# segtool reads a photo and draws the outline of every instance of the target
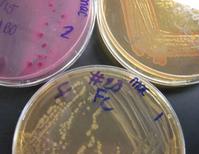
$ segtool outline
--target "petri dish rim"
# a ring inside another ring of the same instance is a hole
[[[5,80],[0,79],[0,86],[9,87],[20,88],[34,86],[38,85],[45,82],[64,71],[71,67],[78,59],[83,53],[85,50],[89,42],[93,32],[95,24],[96,18],[97,9],[96,8],[96,0],[91,0],[90,3],[91,1],[90,7],[91,9],[88,21],[81,34],[81,36],[86,35],[84,40],[81,44],[80,41],[82,38],[82,37],[80,38],[73,44],[69,50],[73,50],[73,54],[71,59],[67,62],[62,58],[58,61],[62,61],[62,63],[58,65],[63,65],[61,67],[57,66],[58,67],[53,67],[53,69],[58,69],[55,71],[53,70],[52,72],[52,69],[49,75],[47,70],[49,70],[48,68],[44,69],[45,74],[40,75],[39,78],[34,77],[37,76],[37,73],[34,73],[34,75],[33,79],[28,79],[24,80],[12,78],[5,79]],[[33,76],[31,75],[25,75],[27,76],[23,76],[22,78],[30,76]],[[78,49],[73,49],[77,46],[79,46]],[[57,63],[61,63],[60,62],[56,62],[55,65],[57,65]],[[85,32],[88,27],[87,33]]]
[[[121,68],[113,66],[105,65],[89,65],[87,66],[83,66],[69,70],[60,74],[46,83],[41,87],[37,91],[30,99],[25,106],[19,117],[14,133],[14,135],[12,145],[12,154],[15,154],[16,148],[17,140],[21,126],[25,118],[28,113],[29,109],[33,106],[36,100],[44,94],[52,87],[57,83],[55,82],[63,79],[67,76],[70,76],[70,74],[75,74],[80,73],[83,71],[90,71],[98,69],[99,70],[104,70],[118,73],[119,74],[124,74],[124,77],[127,76],[130,78],[136,77],[138,75],[134,73],[133,73],[128,70]],[[145,85],[147,85],[150,90],[151,93],[161,101],[165,103],[164,105],[167,106],[168,110],[170,110],[176,122],[177,126],[176,126],[179,132],[179,135],[181,139],[182,146],[183,150],[182,148],[183,153],[181,154],[186,154],[186,149],[184,137],[181,125],[179,120],[174,110],[169,102],[166,98],[154,85],[149,82],[145,80],[141,77],[139,77]]]
[[[161,72],[147,66],[143,64],[128,54],[126,50],[122,48],[120,44],[116,39],[110,29],[106,20],[104,13],[103,2],[106,0],[102,0],[97,2],[98,7],[97,10],[97,21],[99,32],[104,43],[109,51],[112,55],[122,66],[131,71],[146,79],[155,84],[170,87],[181,87],[189,85],[191,85],[199,83],[199,74],[187,75],[175,75]],[[131,60],[127,60],[126,56],[130,57]],[[117,45],[114,44],[117,43]]]

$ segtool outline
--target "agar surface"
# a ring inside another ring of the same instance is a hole
[[[133,51],[136,55],[141,56],[145,55],[153,59],[153,63],[158,65],[163,66],[167,65],[168,58],[185,57],[192,57],[199,56],[199,52],[197,48],[193,48],[193,44],[197,47],[199,46],[199,41],[198,28],[199,18],[193,18],[194,12],[199,12],[199,9],[193,9],[183,4],[183,2],[171,0],[151,0],[153,1],[145,0],[120,0],[120,5],[121,3],[125,26],[129,41],[132,42],[131,47]],[[185,29],[178,27],[182,27],[187,23],[186,28],[192,31],[189,33],[184,33]],[[138,36],[140,38],[135,41],[134,38]]]
[[[146,91],[144,96],[139,94],[136,88],[132,87],[133,83],[129,83],[130,80],[124,80],[113,75],[112,76],[99,71],[100,72],[89,72],[85,75],[81,74],[82,77],[69,80],[66,80],[57,85],[53,96],[45,94],[46,101],[38,104],[44,104],[45,108],[41,107],[42,115],[39,117],[37,113],[31,116],[35,118],[30,120],[36,124],[25,124],[25,127],[29,127],[21,131],[18,143],[20,151],[18,152],[21,154],[25,153],[36,154],[44,153],[53,154],[73,154],[107,154],[111,153],[118,154],[124,154],[141,153],[145,154],[152,153],[176,153],[181,150],[176,147],[180,146],[180,141],[176,139],[179,135],[174,126],[172,121],[173,119],[171,113],[168,121],[166,114],[166,112],[164,117],[159,115],[165,107],[163,102],[162,106],[152,97],[149,96],[149,90]],[[101,108],[96,108],[93,104],[93,100],[96,94],[97,89],[101,87],[105,89],[110,89],[106,96],[111,98],[108,105],[109,105],[115,109],[110,112],[106,112]],[[93,82],[93,75],[97,75],[99,77],[103,76],[103,79],[98,82]],[[158,117],[159,122],[154,121],[154,116]],[[45,103],[50,104],[46,107]]]
[[[0,0],[0,11],[1,15],[0,20],[0,33],[1,45],[0,54],[5,60],[0,70],[0,76],[1,80],[8,80],[11,82],[27,83],[46,78],[53,74],[64,67],[66,68],[72,61],[76,60],[77,55],[81,54],[80,50],[81,46],[85,45],[85,39],[86,39],[94,20],[93,7],[93,1],[87,0],[75,0],[71,1],[61,0],[57,1],[51,0],[37,0],[33,1],[19,0]],[[42,55],[44,57],[38,57],[38,55]]]

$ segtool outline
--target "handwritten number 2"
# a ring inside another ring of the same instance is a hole
[[[67,30],[63,33],[61,35],[62,38],[69,39],[68,35],[74,30],[74,27],[72,26],[65,26],[64,29]]]

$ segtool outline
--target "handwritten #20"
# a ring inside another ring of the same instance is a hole
[[[117,80],[117,81],[113,78],[105,78],[104,74],[103,74],[99,71],[95,73],[91,72],[91,75],[89,84],[95,86],[98,84],[104,83],[102,87],[97,87],[97,89],[94,98],[93,102],[95,105],[98,101],[99,105],[98,103],[97,107],[101,107],[104,111],[111,111],[114,109],[107,106],[108,101],[112,99],[111,98],[107,96],[108,91],[109,92],[113,92],[115,93],[120,91],[123,85],[123,84],[122,80]]]

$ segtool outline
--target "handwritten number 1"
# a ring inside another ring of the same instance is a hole
[[[64,29],[67,30],[63,33],[61,35],[62,38],[69,39],[68,35],[74,30],[74,27],[72,26],[65,26]]]

